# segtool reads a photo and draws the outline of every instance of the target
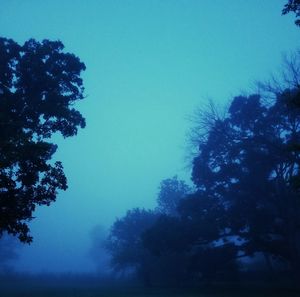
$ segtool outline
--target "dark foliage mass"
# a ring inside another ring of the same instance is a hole
[[[248,265],[238,259],[252,259],[262,254],[266,262],[266,271],[284,273],[296,281],[300,276],[300,202],[299,198],[300,142],[300,86],[296,83],[282,90],[266,84],[263,91],[272,91],[272,96],[266,96],[264,92],[247,96],[236,96],[232,101],[226,115],[222,118],[215,115],[214,111],[201,113],[200,123],[209,123],[205,129],[198,141],[198,152],[193,161],[192,178],[195,187],[193,191],[186,184],[175,177],[162,182],[158,196],[158,207],[153,211],[134,209],[112,226],[108,247],[111,252],[114,265],[120,269],[130,268],[138,274],[146,285],[158,284],[163,285],[182,285],[221,280],[238,280],[241,271]],[[293,60],[295,70],[299,66],[300,56]],[[293,71],[291,75],[300,77],[300,73]]]
[[[190,140],[192,144],[197,146],[197,153],[193,154],[192,171],[192,189],[176,177],[162,181],[155,211],[134,209],[112,226],[106,247],[111,252],[113,266],[126,272],[135,273],[145,285],[176,286],[196,285],[214,281],[225,282],[239,281],[244,279],[260,281],[264,278],[286,284],[299,285],[300,273],[300,51],[285,58],[280,79],[273,76],[270,82],[257,84],[260,88],[259,93],[234,97],[224,115],[220,116],[214,104],[210,104],[209,109],[200,110],[194,120],[195,127],[191,131]],[[282,14],[296,13],[296,25],[300,26],[300,0],[291,0],[283,7]]]
[[[201,144],[199,156],[195,158],[193,169],[193,180],[197,186],[199,195],[212,195],[214,202],[222,209],[215,218],[216,222],[221,222],[219,238],[224,240],[230,236],[234,236],[242,242],[237,248],[239,252],[250,256],[257,252],[262,252],[274,258],[286,261],[295,274],[300,270],[299,230],[300,224],[300,208],[299,193],[293,182],[299,173],[299,153],[293,149],[294,144],[299,143],[300,110],[288,108],[290,100],[297,99],[293,96],[298,96],[299,90],[286,90],[283,94],[278,94],[275,102],[268,106],[263,104],[260,96],[240,97],[235,97],[229,109],[228,117],[221,121],[217,121],[209,134],[208,139]]]
[[[0,175],[0,236],[4,231],[18,236],[21,241],[28,242],[32,241],[27,223],[32,217],[33,212],[37,205],[48,205],[57,198],[57,190],[67,190],[67,182],[61,162],[50,162],[58,146],[50,142],[51,135],[58,132],[65,137],[76,135],[78,128],[85,126],[85,121],[81,114],[71,106],[77,101],[83,98],[83,85],[80,76],[81,71],[85,70],[85,65],[73,54],[63,52],[64,47],[61,42],[45,40],[41,42],[32,39],[20,45],[10,39],[0,38]]]
[[[156,211],[160,213],[165,214],[171,216],[178,216],[178,211],[177,207],[179,202],[191,191],[190,187],[183,181],[179,180],[177,176],[175,176],[172,178],[166,179],[161,182],[159,189],[159,193],[157,199],[157,207]]]
[[[188,286],[214,282],[227,283],[241,279],[256,260],[259,264],[253,269],[262,270],[272,277],[284,277],[299,285],[300,273],[300,51],[287,61],[283,72],[283,80],[265,84],[259,93],[234,97],[224,116],[220,118],[211,104],[212,110],[201,112],[192,136],[192,142],[197,144],[197,152],[192,161],[192,187],[175,177],[161,181],[155,209],[149,210],[137,208],[127,211],[125,216],[115,221],[106,240],[103,240],[103,231],[100,227],[92,233],[96,247],[91,252],[95,260],[103,245],[110,254],[112,268],[126,276],[136,275],[146,286]],[[55,201],[58,191],[67,189],[67,182],[61,162],[52,160],[57,147],[51,140],[52,134],[59,133],[64,137],[75,136],[79,128],[85,128],[85,119],[72,105],[83,98],[84,87],[80,75],[86,66],[74,55],[63,51],[64,47],[61,42],[45,40],[41,42],[32,39],[20,45],[10,39],[0,37],[0,264],[5,268],[8,260],[16,257],[14,235],[24,242],[31,242],[28,223],[33,217],[33,212],[38,205],[48,205]],[[295,13],[296,17],[295,24],[300,27],[300,0],[289,0],[283,8],[282,14]],[[266,262],[262,266],[261,258]]]
[[[113,225],[106,243],[106,248],[110,251],[112,258],[112,266],[117,271],[123,271],[126,275],[136,271],[137,276],[143,281],[145,285],[152,285],[153,275],[157,279],[163,279],[166,281],[169,279],[175,279],[181,268],[179,265],[179,260],[176,255],[162,258],[158,257],[152,250],[145,247],[146,237],[146,231],[150,230],[165,219],[171,222],[176,221],[176,206],[172,200],[178,201],[179,197],[183,198],[189,188],[184,182],[177,179],[176,177],[162,181],[160,188],[160,192],[158,196],[158,207],[155,211],[136,208],[128,211],[126,215],[122,218],[117,220]],[[174,225],[170,224],[171,230],[165,230],[165,235],[170,236],[167,232],[173,230]]]
[[[295,24],[298,26],[300,26],[300,1],[298,0],[289,0],[287,4],[286,3],[282,11],[283,16],[284,15],[291,12],[295,13],[296,17]]]
[[[143,248],[142,238],[141,237],[144,231],[152,226],[157,216],[154,212],[136,208],[128,211],[125,217],[117,220],[112,227],[110,234],[106,243],[106,247],[110,252],[112,256],[112,265],[115,271],[129,272],[133,269],[135,269],[139,275],[147,272],[144,267],[148,267],[152,258],[149,252]],[[146,282],[147,280],[147,276],[145,276]]]

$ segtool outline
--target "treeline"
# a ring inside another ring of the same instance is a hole
[[[106,245],[112,257],[112,267],[117,271],[122,271],[127,275],[135,275],[146,285],[192,285],[215,281],[236,281],[242,278],[254,263],[262,259],[266,269],[260,269],[260,277],[265,274],[274,277],[285,277],[296,282],[300,279],[300,170],[300,52],[285,61],[282,80],[274,80],[270,83],[260,85],[260,92],[247,96],[238,96],[234,98],[224,116],[220,116],[214,109],[200,113],[198,120],[198,130],[194,130],[193,140],[198,146],[198,151],[192,162],[192,175],[193,189],[176,177],[164,180],[161,184],[155,210],[135,209],[129,210],[125,216],[115,221],[111,229]],[[254,269],[258,275],[259,268],[257,264]]]

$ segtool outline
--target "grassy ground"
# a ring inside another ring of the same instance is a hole
[[[94,278],[82,276],[38,276],[14,275],[10,277],[4,276],[0,277],[0,297],[300,297],[300,291],[281,287],[276,284],[271,286],[262,284],[258,285],[254,283],[242,286],[238,284],[204,287],[195,289],[187,288],[176,289],[172,288],[151,288],[145,289],[139,286],[135,286],[127,283],[113,282],[107,279],[100,280],[96,277]]]
[[[148,289],[148,290],[137,288],[92,288],[52,288],[30,288],[12,288],[1,291],[0,296],[3,297],[299,297],[300,293],[292,290],[248,289],[228,289],[224,290],[218,289],[200,289],[192,291],[188,290],[160,289]]]

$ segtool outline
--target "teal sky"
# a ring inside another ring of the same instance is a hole
[[[35,220],[31,223],[34,240],[32,245],[22,248],[22,255],[16,266],[18,270],[47,271],[92,271],[95,265],[87,258],[91,229],[98,224],[108,227],[117,216],[121,216],[132,207],[154,207],[157,190],[160,180],[176,175],[188,179],[190,174],[185,165],[186,148],[186,133],[190,124],[186,119],[197,106],[203,106],[210,97],[220,104],[224,104],[233,96],[245,91],[250,92],[253,81],[265,79],[280,67],[282,54],[299,48],[300,29],[293,24],[293,15],[281,17],[281,10],[286,1],[278,0],[117,0],[26,0],[0,0],[0,35],[11,38],[21,43],[30,38],[60,40],[64,43],[67,51],[75,53],[88,66],[84,76],[87,98],[77,105],[87,120],[87,127],[72,139],[58,140],[59,148],[56,158],[63,162],[69,182],[69,191],[59,194],[57,202],[50,206],[38,209]]]

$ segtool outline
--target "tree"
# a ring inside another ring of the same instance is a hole
[[[294,12],[296,15],[295,25],[300,26],[300,0],[287,0],[289,1],[285,4],[283,9],[282,12],[283,15],[287,14],[291,12]]]
[[[7,234],[3,234],[3,235],[0,239],[0,274],[5,273],[11,270],[10,262],[18,258],[18,250],[20,246],[18,245],[20,245],[16,238]]]
[[[299,153],[291,149],[291,145],[300,141],[300,111],[287,108],[286,101],[290,99],[287,91],[277,95],[276,101],[269,105],[264,105],[260,96],[254,95],[247,97],[235,97],[231,104],[228,117],[222,121],[216,121],[215,125],[211,130],[207,139],[201,144],[198,157],[194,159],[193,174],[193,179],[199,190],[206,195],[210,195],[223,204],[224,208],[223,226],[224,234],[242,239],[242,244],[237,247],[246,255],[252,255],[256,252],[262,252],[268,255],[285,260],[291,267],[294,274],[299,273],[300,266],[299,236],[300,228],[300,210],[298,190],[293,187],[291,182],[299,173]]]
[[[163,277],[164,283],[169,283],[173,285],[189,284],[215,280],[220,273],[228,276],[230,272],[237,271],[236,261],[237,249],[234,244],[227,241],[223,220],[224,214],[224,207],[213,197],[202,195],[199,191],[189,195],[184,199],[180,201],[178,208],[178,217],[163,215],[142,235],[144,246],[157,258],[156,262],[162,267],[166,266],[165,263],[169,263]]]
[[[161,182],[160,185],[157,201],[158,206],[157,207],[158,212],[168,215],[169,215],[173,216],[178,214],[177,209],[179,203],[181,199],[183,199],[191,190],[189,186],[183,181],[178,179],[177,175],[172,178],[166,179]]]
[[[111,228],[106,244],[106,247],[110,253],[112,258],[111,261],[112,266],[115,271],[122,271],[124,272],[129,271],[134,272],[141,278],[145,285],[150,285],[150,269],[152,262],[152,258],[149,252],[144,248],[142,240],[142,234],[154,224],[158,216],[156,213],[150,210],[135,208],[136,209],[129,210],[123,218],[116,220]]]
[[[50,162],[58,146],[50,142],[51,136],[55,133],[61,133],[63,137],[69,137],[77,134],[78,128],[85,128],[85,121],[81,114],[72,106],[76,101],[84,98],[83,94],[84,90],[80,74],[86,67],[75,55],[63,52],[64,46],[60,41],[53,41],[45,40],[41,42],[32,39],[20,45],[10,39],[0,38],[0,70],[1,74],[0,81],[0,236],[4,231],[18,236],[21,241],[28,242],[32,240],[27,223],[33,218],[33,213],[37,205],[48,205],[56,199],[58,190],[67,190],[67,182],[61,162]]]
[[[163,257],[158,257],[150,251],[151,247],[145,243],[144,236],[148,230],[152,230],[152,227],[157,225],[157,221],[162,221],[166,218],[171,220],[178,215],[177,209],[179,201],[183,199],[191,189],[182,180],[178,180],[177,175],[172,178],[163,180],[160,185],[160,189],[157,200],[158,205],[154,211],[136,208],[127,212],[126,216],[120,219],[116,220],[112,227],[107,241],[106,246],[111,255],[112,259],[111,263],[115,271],[134,272],[142,281],[147,286],[154,284],[152,283],[170,282],[174,281],[176,273],[179,269],[177,258],[177,256],[167,255]],[[170,275],[170,265],[174,268]]]
[[[107,230],[101,225],[97,225],[92,228],[92,229],[90,233],[91,245],[89,252],[89,255],[97,269],[98,274],[103,274],[101,275],[107,274],[110,270],[109,264],[110,260],[110,258],[105,246],[106,242],[107,234]]]

